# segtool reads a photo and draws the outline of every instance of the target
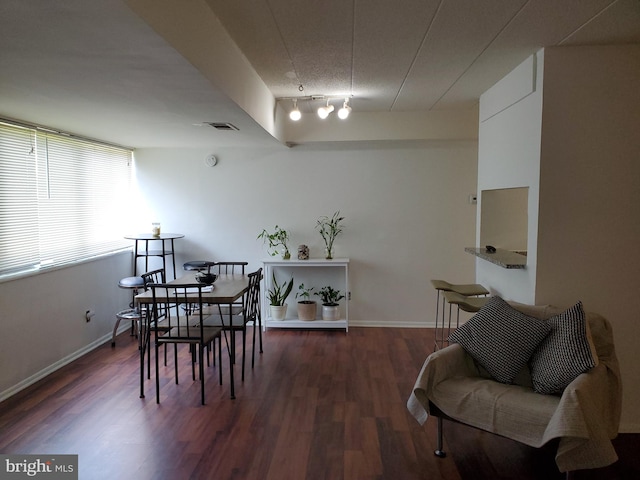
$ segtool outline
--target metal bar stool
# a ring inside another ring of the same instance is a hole
[[[209,261],[199,260],[197,261],[190,261],[183,264],[183,269],[186,271],[196,271],[200,272],[206,270],[207,270],[207,273],[210,273],[211,267],[215,266],[217,262]]]
[[[438,332],[439,319],[440,313],[439,309],[440,299],[440,292],[454,292],[464,296],[485,296],[490,293],[486,288],[479,284],[453,284],[443,280],[436,279],[430,281],[437,292],[435,326],[435,332],[434,351],[439,349]],[[443,295],[442,302],[442,316],[441,337],[440,344],[444,345],[445,304],[445,298]]]
[[[139,322],[141,322],[141,314],[139,309],[135,308],[134,302],[134,298],[138,293],[138,289],[145,287],[143,277],[135,276],[137,277],[126,277],[120,280],[118,284],[119,288],[132,289],[132,300],[128,308],[120,311],[116,313],[116,322],[113,329],[111,346],[115,348],[115,340],[120,322],[123,320],[130,320],[132,324],[132,336],[134,333],[137,337],[139,333]]]
[[[199,260],[195,261],[189,261],[183,264],[183,269],[186,271],[193,271],[202,272],[206,270],[208,274],[211,273],[211,268],[216,266],[216,262],[212,261]],[[191,305],[186,304],[181,306],[184,309],[189,309],[191,314]]]
[[[487,303],[490,298],[486,296],[482,297],[476,296],[465,296],[453,291],[444,291],[443,294],[444,298],[449,304],[449,318],[447,332],[447,342],[448,344],[448,339],[451,329],[452,305],[456,304],[458,308],[457,312],[456,327],[457,329],[459,326],[459,322],[460,310],[471,313],[476,313]],[[444,332],[443,337],[442,344],[444,345]],[[444,331],[444,324],[442,330]]]

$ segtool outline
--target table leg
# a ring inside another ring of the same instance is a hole
[[[162,250],[162,256],[163,270],[164,268],[166,278],[168,278],[168,275],[166,267],[166,258],[165,243],[165,239],[163,239],[161,240]],[[175,268],[174,271],[174,279],[176,278],[175,275]]]
[[[140,338],[139,342],[140,366],[140,398],[145,398],[144,391],[144,360],[146,351],[149,346],[149,340],[150,342],[149,333],[150,329],[147,323],[149,316],[149,312],[145,311],[145,313],[141,315],[140,326],[140,333],[139,331]]]
[[[232,305],[230,302],[229,307],[229,315],[230,335],[231,339],[230,364],[230,372],[231,394],[231,399],[235,399],[234,371],[235,363],[235,329],[233,326],[233,316]]]
[[[175,255],[174,244],[174,240],[172,237],[171,242],[171,251],[172,261],[174,280],[176,277],[176,272]],[[210,271],[210,267],[209,265],[209,269]]]
[[[148,264],[149,254],[149,240],[145,240],[145,249],[146,253],[145,260],[145,272],[148,272],[149,270]]]
[[[138,249],[138,240],[134,240],[134,248],[133,267],[133,276],[137,276],[137,269]]]

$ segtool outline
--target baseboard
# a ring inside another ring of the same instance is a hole
[[[620,434],[631,433],[640,433],[640,424],[634,423],[621,423],[618,430]]]
[[[395,322],[383,321],[361,320],[349,320],[349,326],[358,327],[369,327],[392,328],[435,328],[435,322],[431,321],[411,322]]]
[[[107,342],[111,342],[112,336],[112,332],[101,337],[77,351],[61,359],[15,385],[7,389],[0,393],[0,402],[5,400],[30,386],[54,372]],[[126,325],[127,321],[119,328],[117,334],[123,333],[126,330],[130,330],[130,325]]]

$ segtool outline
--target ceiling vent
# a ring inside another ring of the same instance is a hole
[[[206,122],[206,124],[207,124],[214,128],[218,130],[225,131],[238,131],[239,129],[234,125],[230,123],[207,122]]]

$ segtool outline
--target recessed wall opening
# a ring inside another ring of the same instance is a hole
[[[527,240],[528,236],[528,199],[529,187],[510,188],[489,190],[482,190],[481,195],[480,246],[492,245],[497,248],[513,251],[521,254],[526,255],[528,246]]]

